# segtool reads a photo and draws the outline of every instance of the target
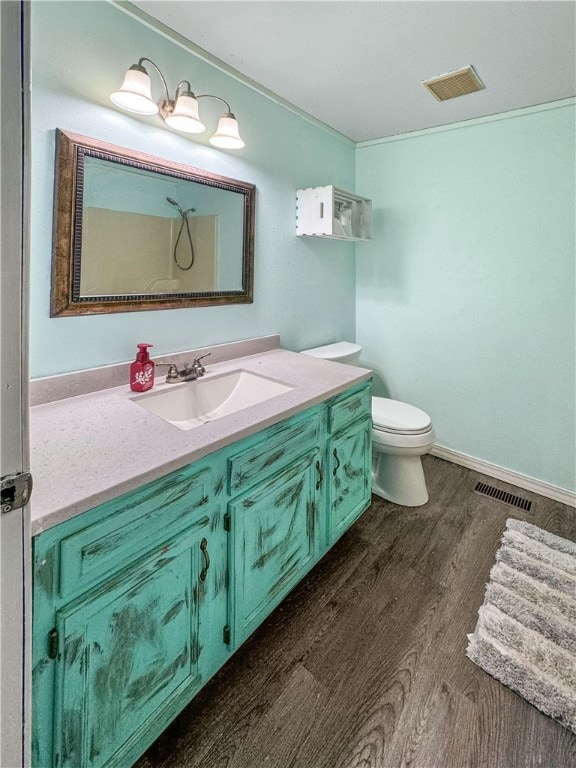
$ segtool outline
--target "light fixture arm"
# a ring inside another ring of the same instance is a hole
[[[196,99],[205,98],[207,97],[216,99],[223,103],[227,108],[227,112],[231,114],[231,110],[230,106],[227,101],[218,96],[210,94],[201,94],[196,96]]]
[[[170,100],[169,92],[168,88],[167,83],[161,71],[157,65],[150,59],[146,57],[139,58],[138,65],[140,67],[142,67],[142,62],[146,61],[152,65],[157,72],[161,79],[164,87],[165,95],[165,101],[169,102]]]
[[[176,102],[181,92],[181,91],[188,92],[192,92],[192,90],[190,82],[186,80],[181,80],[178,84],[176,88],[175,95],[175,100]]]
[[[182,80],[177,84],[175,92],[174,99],[171,99],[165,82],[164,83],[166,90],[166,98],[159,105],[160,113],[164,119],[172,114],[179,97],[181,94],[190,95],[194,98],[196,97],[192,92],[190,82],[186,80]]]

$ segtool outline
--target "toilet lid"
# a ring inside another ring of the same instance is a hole
[[[355,343],[347,342],[338,342],[314,348],[302,350],[302,354],[329,360],[336,360],[341,362],[357,355],[361,351],[361,347]]]
[[[374,428],[385,431],[404,434],[413,433],[422,433],[431,429],[431,419],[423,410],[402,402],[386,398],[372,397],[372,417]]]

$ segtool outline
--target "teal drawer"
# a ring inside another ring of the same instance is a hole
[[[284,468],[289,463],[306,451],[320,444],[322,424],[322,412],[316,411],[303,419],[293,419],[287,424],[282,424],[265,431],[256,444],[230,457],[228,461],[228,493],[234,494],[241,490],[249,488],[256,481],[260,482]]]
[[[338,400],[329,407],[329,428],[331,433],[334,434],[342,428],[360,418],[371,414],[371,383],[367,382],[362,388]]]
[[[196,515],[206,513],[206,507],[210,500],[212,471],[208,468],[194,472],[187,468],[154,482],[135,492],[129,493],[104,505],[100,508],[108,513],[105,518],[62,539],[59,545],[60,553],[60,570],[59,591],[62,598],[100,581],[155,546],[159,537],[169,535],[171,526],[175,531],[190,524]]]

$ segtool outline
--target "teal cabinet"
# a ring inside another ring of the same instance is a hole
[[[329,407],[329,421],[331,432],[327,449],[328,485],[327,520],[327,544],[331,547],[369,505],[371,498],[371,432],[372,428],[370,390],[366,386],[338,400]]]
[[[54,717],[55,733],[55,766],[69,768],[126,765],[125,758],[133,743],[141,741],[157,711],[184,689],[191,693],[200,687],[199,657],[202,640],[200,636],[201,588],[205,550],[200,546],[208,540],[210,519],[205,515],[173,540],[162,541],[156,551],[121,572],[116,579],[59,610],[56,619],[60,661],[56,680]]]
[[[229,620],[227,539],[223,529],[224,463],[193,465],[53,528],[34,539],[33,700],[32,765],[41,768],[95,768],[130,765],[224,662],[227,655],[221,638]]]
[[[33,673],[33,767],[41,768],[122,768],[130,766],[368,505],[370,500],[370,386],[367,382],[160,479],[54,527],[34,538]]]
[[[319,538],[317,534],[319,518],[316,485],[316,465],[321,454],[316,449],[289,465],[285,470],[263,485],[257,487],[229,504],[231,523],[234,582],[234,639],[237,644],[245,640],[319,558]]]
[[[230,454],[228,460],[229,493],[231,497],[227,507],[230,568],[235,577],[229,594],[232,623],[231,643],[236,646],[242,643],[314,564],[320,556],[320,523],[323,506],[322,467],[326,437],[326,407],[322,404],[267,430],[249,441],[242,441]]]
[[[350,526],[369,505],[371,496],[370,476],[371,466],[371,436],[372,424],[370,419],[363,419],[334,436],[330,441],[328,458],[329,474],[328,537],[328,544],[332,545]]]

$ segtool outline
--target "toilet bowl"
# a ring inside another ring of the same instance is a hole
[[[421,458],[431,450],[435,440],[435,435],[430,418],[425,412],[409,404],[387,398],[372,397],[372,493],[402,506],[420,506],[429,500]],[[359,365],[361,346],[347,342],[340,342],[302,351],[303,354],[346,364]]]
[[[429,417],[424,411],[402,402],[385,398],[372,397],[373,440],[372,457],[372,491],[377,495],[402,506],[419,506],[429,501],[422,464],[421,456],[429,452],[435,442],[435,434]]]

